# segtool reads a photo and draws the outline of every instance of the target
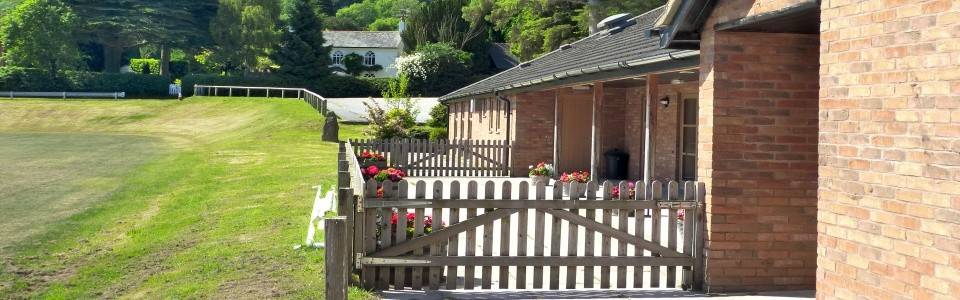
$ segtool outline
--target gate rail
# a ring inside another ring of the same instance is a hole
[[[342,143],[340,148],[338,213],[346,220],[346,229],[331,236],[343,236],[337,240],[327,239],[327,246],[340,249],[330,253],[347,253],[349,257],[327,257],[351,263],[342,270],[328,270],[327,278],[350,278],[349,273],[358,273],[361,286],[368,289],[448,289],[501,288],[522,289],[629,288],[702,288],[704,275],[704,184],[697,182],[636,182],[632,193],[629,182],[598,182],[559,184],[553,186],[533,185],[524,180],[504,179],[499,183],[462,179],[427,181],[414,179],[395,182],[364,181],[353,143]],[[348,273],[330,275],[331,271]],[[395,213],[398,221],[392,222]]]

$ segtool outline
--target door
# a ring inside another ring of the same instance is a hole
[[[592,101],[577,97],[566,98],[557,96],[558,136],[557,154],[558,158],[555,162],[558,173],[590,170],[592,127]]]

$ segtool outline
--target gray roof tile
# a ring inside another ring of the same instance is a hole
[[[578,73],[584,69],[596,69],[601,66],[639,60],[656,56],[661,56],[679,52],[691,52],[687,50],[660,49],[658,37],[647,37],[646,31],[650,29],[663,11],[665,7],[660,7],[630,19],[636,23],[629,26],[618,32],[604,30],[572,43],[569,48],[556,50],[455,91],[443,96],[440,100],[447,100],[460,98],[497,91],[504,91],[514,88],[519,84],[558,76],[567,72]]]
[[[323,34],[325,41],[325,45],[329,46],[351,48],[398,48],[401,44],[401,39],[399,31],[324,31]]]

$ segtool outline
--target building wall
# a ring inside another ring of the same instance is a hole
[[[671,100],[670,106],[664,108],[658,102],[653,106],[654,110],[652,114],[654,122],[654,170],[652,178],[656,180],[667,181],[677,179],[678,165],[677,157],[678,153],[680,98],[698,97],[698,83],[693,82],[678,84],[662,84],[657,87],[658,96],[656,101],[665,96],[669,96]],[[624,90],[626,101],[623,110],[625,116],[624,131],[624,149],[630,154],[629,163],[629,179],[638,180],[643,178],[642,168],[643,160],[644,108],[645,88],[639,87]]]
[[[739,32],[715,32],[714,25],[718,22],[772,10],[798,1],[728,1],[719,3],[704,27],[701,46],[698,146],[698,179],[707,186],[707,239],[706,248],[708,290],[712,292],[808,289],[815,287],[816,259],[816,221],[818,94],[818,37],[813,35]]]
[[[400,56],[400,48],[355,48],[333,47],[330,52],[331,57],[335,52],[340,51],[345,55],[352,53],[356,53],[362,57],[369,51],[374,52],[375,56],[376,64],[381,65],[383,69],[371,73],[376,77],[397,77],[397,70],[395,64],[396,59]]]
[[[960,11],[959,1],[875,1],[824,1],[821,10],[820,83],[820,141],[819,232],[817,298],[928,299],[955,299],[960,293],[960,166]]]

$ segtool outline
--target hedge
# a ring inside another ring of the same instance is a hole
[[[349,76],[342,76],[332,75],[316,82],[304,83],[291,80],[286,80],[274,75],[230,76],[224,76],[213,74],[192,74],[183,77],[182,82],[184,95],[192,95],[194,85],[199,84],[205,85],[238,86],[260,86],[298,88],[306,88],[325,97],[335,98],[352,97],[381,97],[381,92],[387,85],[391,78],[360,78]]]
[[[132,72],[142,74],[147,74],[160,75],[160,63],[159,59],[145,58],[130,59],[130,68]],[[174,78],[181,78],[187,74],[188,70],[188,62],[184,61],[170,61],[169,65],[170,73]]]
[[[42,70],[14,67],[0,67],[0,90],[7,91],[61,92],[125,92],[128,97],[166,97],[170,80],[162,76],[127,73],[105,73],[74,71],[66,71],[53,76]]]

